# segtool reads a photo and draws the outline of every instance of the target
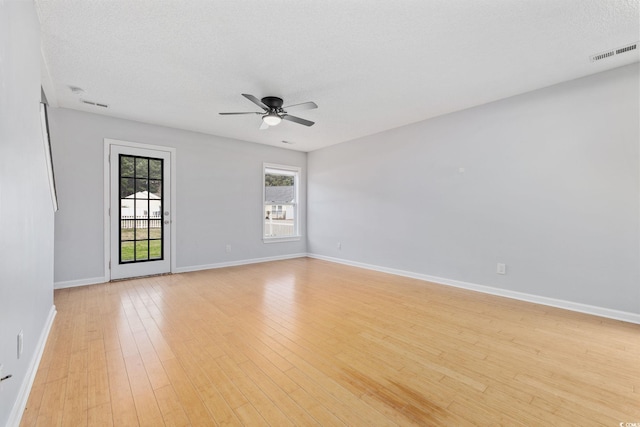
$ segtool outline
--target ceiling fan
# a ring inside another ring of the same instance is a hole
[[[263,112],[240,112],[218,113],[221,115],[258,114],[262,116],[262,124],[259,129],[264,130],[271,126],[277,126],[283,119],[307,126],[312,126],[314,122],[287,114],[291,110],[306,110],[319,108],[314,102],[306,102],[283,107],[283,101],[281,98],[272,96],[263,97],[261,100],[250,94],[241,94],[246,98],[261,108]]]

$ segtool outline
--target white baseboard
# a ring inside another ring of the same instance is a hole
[[[106,277],[95,277],[93,278],[81,279],[69,281],[59,282],[54,282],[54,289],[60,289],[74,287],[90,285],[104,283],[108,282],[110,280]]]
[[[632,313],[563,300],[551,298],[471,283],[390,268],[320,255],[309,253],[308,257],[351,266],[367,269],[420,280],[471,290],[493,295],[549,306],[569,310],[627,322],[631,323],[640,324],[640,314]]]
[[[15,402],[8,419],[7,427],[18,427],[22,418],[33,384],[45,347],[53,322],[57,312],[55,306],[56,305],[52,305],[44,326],[37,343],[35,351],[29,366]]]
[[[181,273],[220,268],[244,265],[267,262],[291,259],[298,258],[307,257],[307,253],[300,253],[296,254],[291,254],[278,256],[241,260],[233,261],[202,265],[184,267],[180,267],[176,269],[175,273]]]
[[[274,261],[306,257],[307,253],[297,253],[278,256],[258,258],[232,261],[210,264],[181,267],[176,268],[172,273],[181,273],[204,270],[244,265],[251,264]],[[93,278],[81,279],[54,283],[54,289],[59,289],[82,286],[104,283],[109,282],[108,277],[95,277]]]

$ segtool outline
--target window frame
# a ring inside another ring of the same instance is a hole
[[[262,202],[261,206],[262,238],[264,243],[272,243],[298,241],[301,239],[299,214],[300,210],[299,205],[299,193],[300,179],[302,168],[296,166],[268,163],[263,163],[262,176]],[[294,177],[294,200],[290,203],[283,204],[282,202],[275,203],[283,206],[283,211],[290,204],[293,208],[293,224],[294,230],[293,235],[284,236],[280,237],[276,236],[268,236],[266,232],[267,231],[265,217],[265,213],[266,207],[274,204],[265,200],[266,196],[266,179],[267,170],[281,171],[287,173],[292,173]]]

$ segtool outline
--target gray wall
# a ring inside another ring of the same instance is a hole
[[[306,153],[208,135],[146,124],[66,109],[52,109],[49,114],[60,209],[56,215],[55,230],[55,281],[57,286],[97,281],[104,276],[104,237],[103,192],[104,138],[171,147],[176,147],[177,208],[174,217],[177,236],[177,269],[182,270],[239,261],[306,253],[305,207],[306,203]],[[262,167],[263,161],[302,167],[300,195],[301,201],[301,228],[303,237],[299,242],[262,243]],[[232,253],[226,253],[226,244],[232,244]]]
[[[39,351],[38,344],[53,306],[53,249],[54,215],[50,196],[39,117],[40,87],[40,39],[39,26],[33,2],[0,1],[0,305],[0,362],[4,367],[4,374],[12,374],[13,378],[3,382],[0,388],[0,425],[5,425],[22,392]],[[24,350],[21,359],[17,358],[17,335],[21,329],[24,336]]]
[[[633,313],[640,313],[639,106],[638,64],[606,72],[312,152],[308,158],[308,248],[310,253],[350,261]],[[496,263],[507,263],[507,275],[496,275]]]

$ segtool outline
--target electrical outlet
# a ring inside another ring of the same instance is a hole
[[[227,253],[231,253],[232,252],[232,248],[231,244],[227,244],[226,247],[226,251]]]
[[[340,250],[341,250],[342,247],[341,242],[338,242],[337,245],[337,249]]]
[[[19,359],[21,356],[23,352],[23,331],[21,330],[17,336],[17,358]]]
[[[497,274],[505,275],[506,273],[506,264],[502,263],[498,263],[497,265],[497,269],[496,270]]]

